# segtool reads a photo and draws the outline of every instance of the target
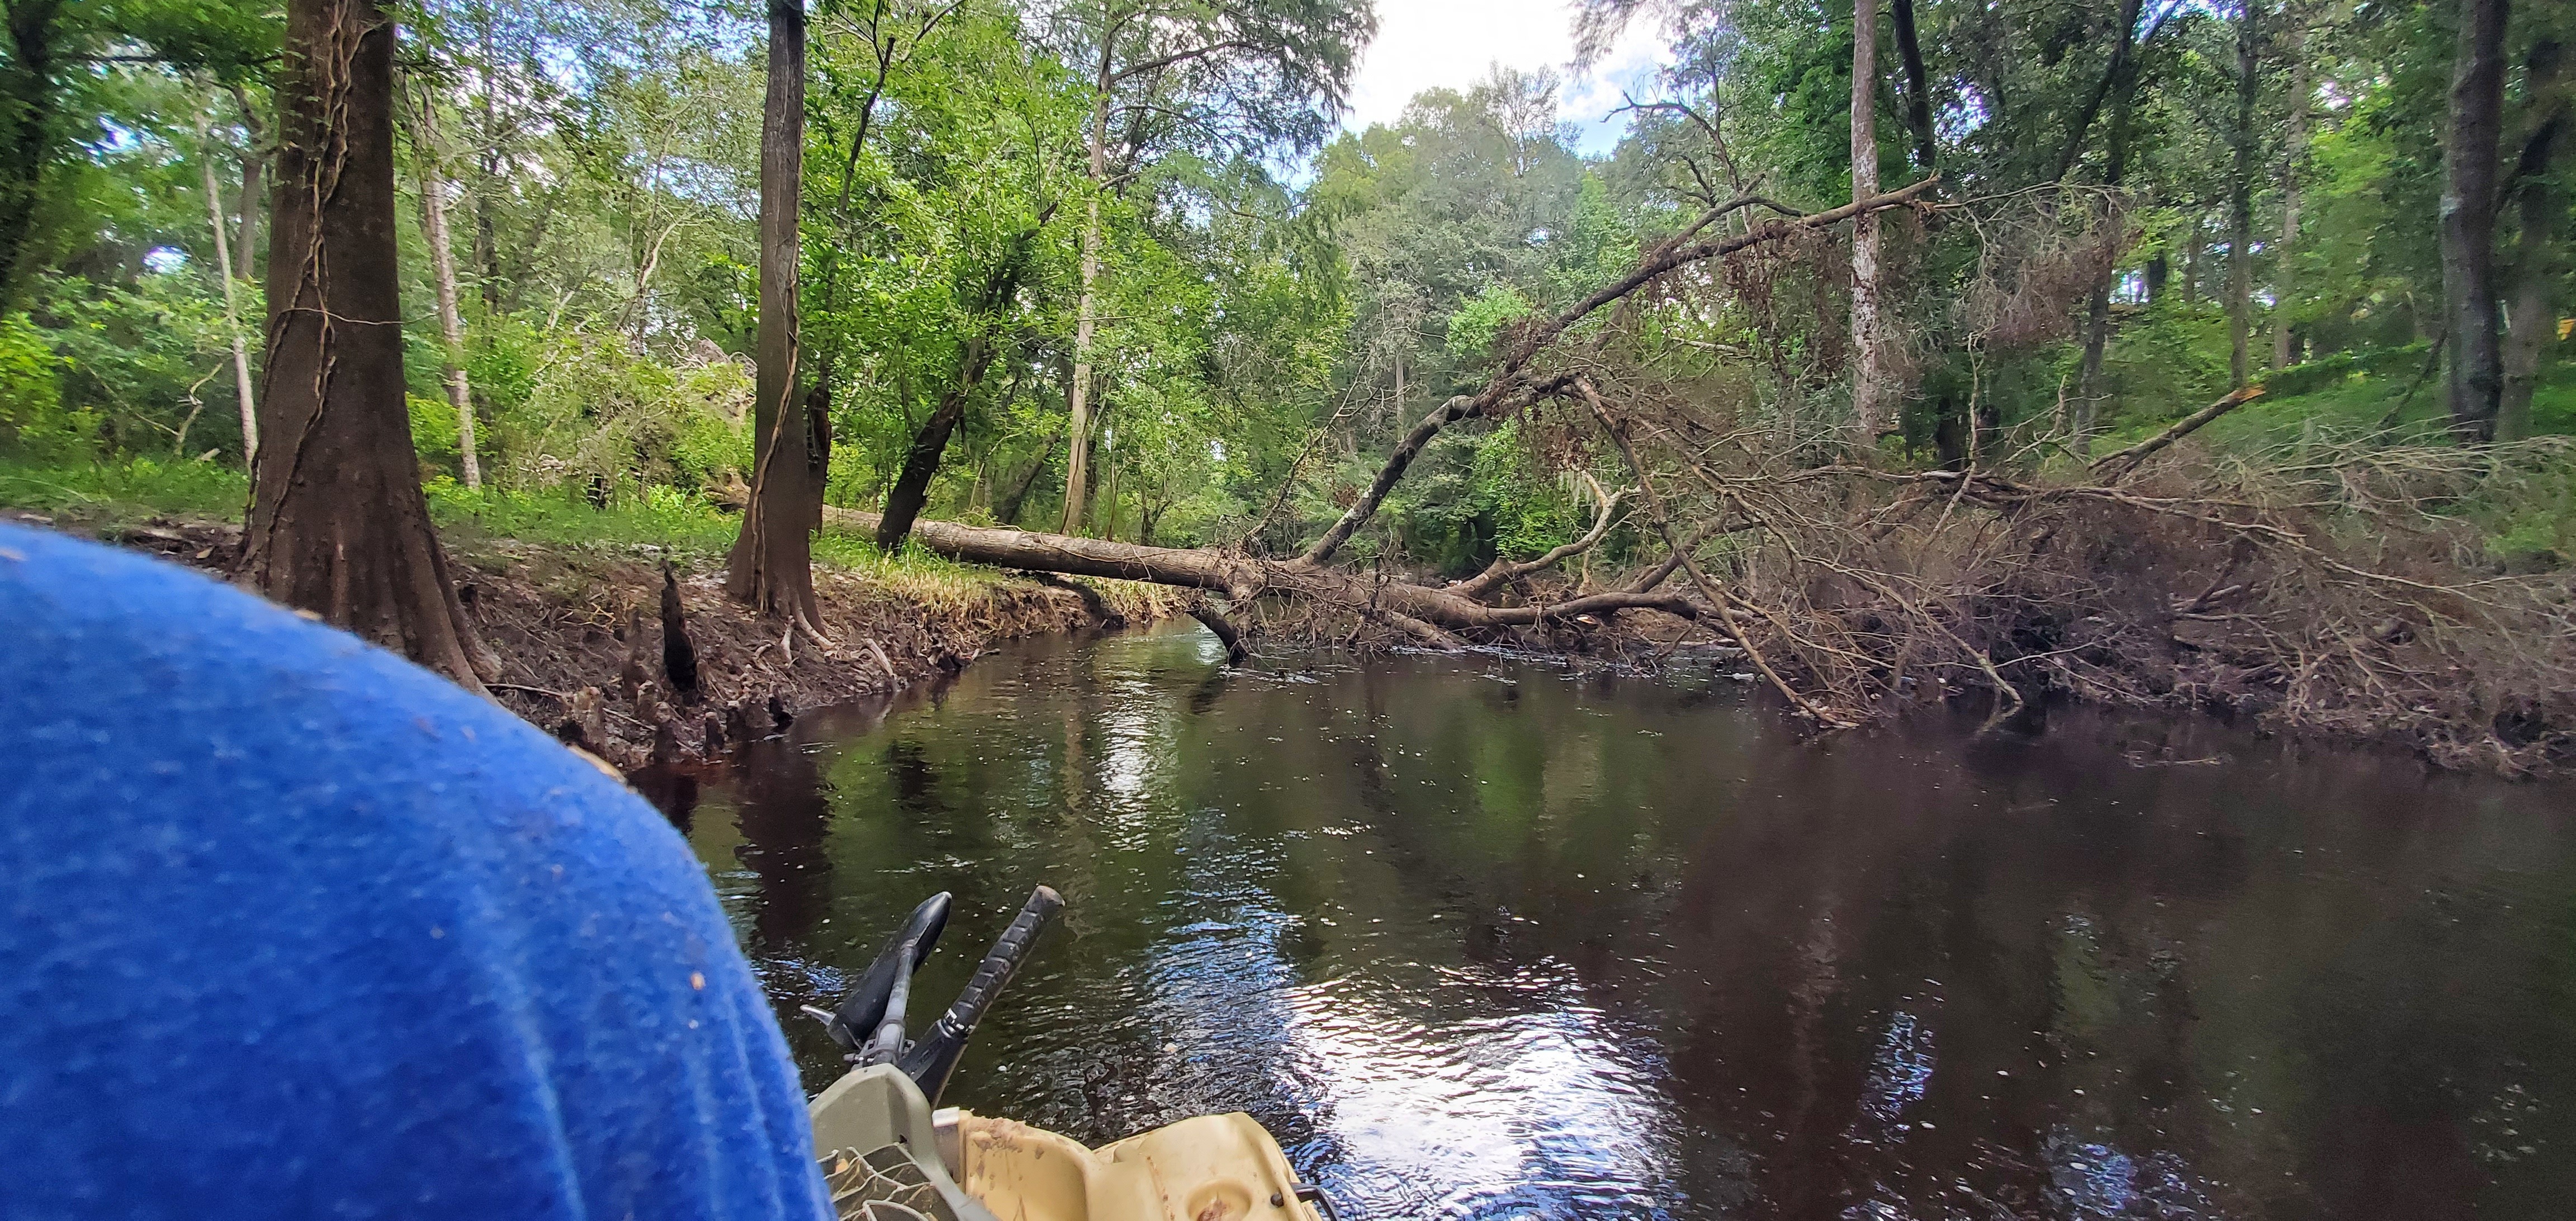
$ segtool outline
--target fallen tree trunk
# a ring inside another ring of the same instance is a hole
[[[1511,414],[1571,393],[1582,379],[1572,373],[1532,369],[1534,360],[1584,320],[1684,268],[1913,202],[1935,183],[1928,178],[1895,191],[1870,194],[1834,209],[1751,224],[1741,234],[1703,239],[1706,227],[1736,210],[1780,205],[1749,195],[1719,205],[1645,253],[1631,269],[1559,314],[1525,322],[1508,335],[1489,381],[1477,393],[1452,397],[1416,424],[1388,456],[1368,488],[1302,553],[1284,560],[1238,550],[1171,548],[874,514],[826,506],[825,525],[893,543],[907,537],[927,551],[957,560],[1031,572],[1140,581],[1205,591],[1241,608],[1269,596],[1298,601],[1385,625],[1421,642],[1446,648],[1552,623],[1590,628],[1618,610],[1654,610],[1701,623],[1753,653],[1743,602],[1704,572],[1691,553],[1715,533],[1732,533],[1735,527],[1703,526],[1683,540],[1649,484],[1639,489],[1654,506],[1669,555],[1622,587],[1548,602],[1501,605],[1486,601],[1541,569],[1590,551],[1610,535],[1620,497],[1601,493],[1602,514],[1584,535],[1529,562],[1500,559],[1476,577],[1443,586],[1332,567],[1336,552],[1369,522],[1415,460],[1444,428],[1465,420]],[[1781,692],[1825,726],[1855,723],[1815,705],[1757,658]],[[1687,573],[1698,598],[1661,587],[1678,572]],[[1212,625],[1227,622],[1212,606],[1201,606]],[[1629,455],[1642,484],[1648,472]],[[1230,655],[1240,649],[1239,637],[1227,641]]]
[[[1627,609],[1652,609],[1696,619],[1702,608],[1680,595],[1654,589],[1673,569],[1663,565],[1649,571],[1651,581],[1544,605],[1494,606],[1446,589],[1345,571],[1303,560],[1271,561],[1214,550],[1159,547],[923,519],[912,526],[911,539],[929,551],[955,560],[1029,571],[1140,581],[1211,591],[1239,604],[1272,595],[1311,599],[1390,624],[1425,642],[1453,647],[1463,643],[1456,633],[1522,627]],[[826,507],[827,526],[872,537],[881,524],[878,514]]]

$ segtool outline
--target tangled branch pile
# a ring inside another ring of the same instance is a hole
[[[2318,440],[2250,456],[2229,456],[2176,441],[2253,394],[2232,395],[2149,442],[2087,464],[2003,462],[1986,469],[1893,471],[1853,462],[1812,464],[1773,450],[1764,431],[1726,427],[1675,401],[1642,394],[1590,403],[1597,427],[1634,437],[1626,446],[1687,536],[1710,538],[1699,555],[1719,593],[1748,612],[1745,645],[1786,678],[1819,719],[1853,724],[1910,697],[1983,687],[2009,708],[2048,692],[2104,702],[2250,713],[2283,727],[2415,744],[2439,763],[2537,774],[2576,760],[2576,590],[2565,572],[2514,574],[2493,563],[2463,508],[2509,495],[2528,481],[2565,478],[2576,449],[2561,437],[2468,449],[2374,438]]]
[[[1655,339],[1671,322],[1828,248],[1814,239],[1860,211],[1907,209],[1919,222],[1958,208],[1915,202],[1929,181],[1829,212],[1750,221],[1751,199],[1718,206],[1570,310],[1526,324],[1505,343],[1488,384],[1444,403],[1399,443],[1370,487],[1303,553],[1283,560],[1248,548],[1171,549],[924,521],[913,538],[951,557],[1032,570],[1155,581],[1207,591],[1202,617],[1229,639],[1268,632],[1362,645],[1676,648],[1696,640],[1730,647],[1800,714],[1825,727],[1854,727],[1916,701],[1984,690],[2004,712],[2046,695],[2250,713],[2283,727],[2413,743],[2440,763],[2536,774],[2576,761],[2576,634],[2566,573],[2511,574],[2492,565],[2462,510],[2536,479],[2565,479],[2576,454],[2560,438],[2468,448],[2385,436],[2307,440],[2278,452],[2230,456],[2195,444],[2196,430],[2263,393],[2258,385],[2225,397],[2142,443],[2089,461],[2063,416],[2002,430],[1970,408],[1965,458],[1932,468],[1902,464],[1867,440],[1799,426],[1795,406],[1722,392],[1722,378],[1673,372]],[[1334,564],[1444,427],[1512,416],[1593,493],[1591,527],[1549,553],[1445,584]],[[1991,316],[1968,345],[2013,343],[2091,277],[2048,269],[2098,257],[2099,239],[1992,262]],[[1600,577],[1592,553],[1615,540],[1632,561],[1623,575]],[[845,527],[874,529],[871,516],[832,511]]]

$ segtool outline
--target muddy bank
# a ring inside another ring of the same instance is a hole
[[[500,539],[447,540],[461,599],[502,663],[491,690],[497,700],[519,716],[623,769],[699,762],[784,727],[800,711],[890,691],[960,668],[1005,639],[1149,620],[1183,612],[1176,592],[1121,582],[1042,582],[996,571],[884,579],[818,565],[814,576],[830,647],[783,636],[779,624],[747,613],[723,595],[721,558],[664,553],[659,547],[560,547]],[[13,511],[5,519],[118,544],[228,578],[240,556],[241,527],[217,521],[153,518],[138,524],[100,525]],[[675,594],[683,649],[666,648],[665,586]]]

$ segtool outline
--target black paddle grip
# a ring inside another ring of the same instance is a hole
[[[945,1024],[962,1035],[972,1033],[1030,951],[1044,927],[1061,909],[1064,901],[1052,887],[1039,885],[979,965],[977,971],[947,1012]]]
[[[897,1063],[935,1107],[962,1054],[965,1044],[1028,954],[1048,921],[1064,906],[1062,898],[1052,887],[1038,886],[983,960],[962,993],[919,1042],[910,1048]]]

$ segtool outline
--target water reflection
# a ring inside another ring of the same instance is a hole
[[[2406,765],[2235,739],[2206,726],[2078,727],[2035,740],[1938,728],[1804,744],[1721,677],[1651,683],[1492,662],[1419,659],[1223,674],[1214,642],[1192,629],[1029,647],[982,660],[943,692],[806,721],[700,792],[689,829],[781,1009],[828,997],[922,893],[955,890],[959,921],[923,989],[944,998],[1031,884],[1064,889],[1070,917],[981,1033],[950,1099],[1099,1141],[1203,1111],[1246,1109],[1275,1131],[1303,1172],[1370,1217],[2543,1217],[2576,1190],[2576,867],[2563,790],[2426,779]],[[790,1020],[791,1039],[818,1089],[839,1062],[812,1022]]]

